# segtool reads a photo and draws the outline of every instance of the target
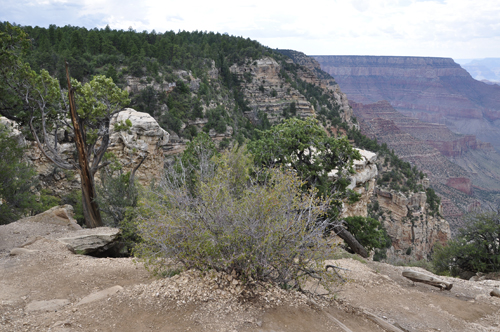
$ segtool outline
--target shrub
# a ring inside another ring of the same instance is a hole
[[[23,155],[24,147],[19,144],[16,139],[10,136],[10,130],[0,123],[0,219],[0,224],[8,223],[16,220],[26,214],[31,210],[36,210],[41,205],[36,202],[36,197],[31,190],[36,184],[36,173],[33,167],[23,160]]]
[[[372,218],[359,216],[350,217],[344,218],[346,223],[345,226],[348,231],[355,236],[355,237],[364,248],[368,251],[370,251],[376,248],[381,249],[387,248],[391,246],[391,240],[386,231],[378,220]]]
[[[487,273],[500,270],[500,209],[493,211],[478,212],[468,215],[467,220],[467,226],[459,230],[459,235],[454,239],[449,241],[445,247],[437,246],[434,248],[433,263],[437,271],[441,273],[449,273],[453,275],[458,275],[460,271],[483,272]]]
[[[235,272],[242,281],[254,280],[275,282],[287,288],[300,288],[301,282],[308,274],[326,278],[322,261],[332,251],[321,235],[328,224],[328,220],[319,221],[327,210],[328,202],[317,198],[314,188],[304,193],[302,189],[303,184],[292,171],[270,169],[259,177],[259,181],[254,181],[249,170],[252,161],[245,153],[245,149],[236,147],[218,157],[214,157],[209,165],[200,163],[195,167],[196,181],[195,190],[188,190],[186,180],[191,171],[188,162],[181,167],[172,167],[156,189],[149,192],[140,205],[138,227],[144,242],[137,247],[136,254],[143,259],[150,270],[160,274],[165,270],[172,270],[180,263],[189,269],[207,270],[212,269],[229,273]]]
[[[138,184],[134,180],[134,173],[144,160],[140,162],[132,172],[124,172],[122,166],[114,155],[109,153],[105,155],[105,159],[111,163],[100,170],[100,183],[96,184],[97,197],[96,199],[100,207],[100,211],[103,213],[103,220],[106,225],[117,228],[124,219],[128,209],[136,207],[138,202],[139,192]]]

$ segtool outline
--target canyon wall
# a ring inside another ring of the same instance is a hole
[[[470,74],[449,58],[412,57],[370,56],[313,56],[320,64],[322,69],[332,75],[350,100],[361,103],[374,103],[385,99],[395,108],[402,113],[426,122],[444,124],[454,132],[469,135],[474,135],[482,141],[491,143],[495,149],[500,150],[500,86],[487,84],[473,79]]]
[[[387,256],[389,259],[406,260],[417,259],[415,260],[427,259],[432,251],[433,246],[437,243],[445,244],[451,237],[450,224],[438,214],[433,215],[428,212],[427,196],[425,192],[412,193],[407,197],[403,193],[392,190],[383,189],[377,187],[375,191],[376,198],[383,213],[381,216],[382,222],[386,230],[392,241],[392,245],[387,251]]]
[[[394,108],[385,100],[371,104],[351,103],[355,115],[359,122],[361,131],[370,138],[376,138],[379,143],[386,143],[390,149],[393,149],[400,158],[413,164],[428,175],[433,188],[441,195],[443,206],[443,216],[450,224],[452,232],[454,235],[459,227],[464,226],[462,216],[474,206],[481,204],[489,204],[500,189],[500,155],[492,149],[491,144],[481,142],[473,136],[455,134],[443,125],[426,123],[414,118],[403,115]]]
[[[365,150],[357,149],[360,153],[363,159],[354,161],[354,167],[355,173],[349,178],[350,182],[348,189],[353,190],[360,195],[360,199],[356,202],[349,204],[344,201],[344,207],[340,217],[342,218],[354,216],[360,216],[367,217],[368,213],[367,208],[374,191],[376,178],[378,174],[378,170],[376,165],[377,157],[375,153]]]
[[[349,204],[345,202],[341,218],[353,216],[368,216],[368,205],[373,201],[378,202],[379,210],[379,218],[391,239],[392,245],[387,251],[387,257],[392,260],[427,259],[432,251],[433,246],[438,242],[444,245],[451,237],[450,224],[438,214],[429,213],[426,192],[409,193],[407,198],[403,193],[378,186],[375,181],[378,175],[377,162],[377,155],[371,151],[357,149],[363,158],[354,162],[355,173],[350,179],[351,183],[348,188],[360,194],[360,198],[357,202]],[[440,207],[439,214],[444,213]],[[421,183],[428,183],[427,179]]]

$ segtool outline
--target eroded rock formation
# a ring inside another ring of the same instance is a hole
[[[363,159],[354,161],[354,166],[356,173],[350,177],[350,185],[347,187],[361,195],[359,201],[351,204],[344,203],[344,209],[341,215],[341,218],[353,216],[360,216],[367,217],[367,206],[374,191],[376,178],[378,174],[376,163],[377,156],[375,153],[365,150],[358,149]]]
[[[407,197],[403,193],[392,190],[381,189],[377,187],[375,190],[375,196],[383,213],[381,217],[384,226],[392,241],[392,245],[387,251],[388,258],[409,260],[412,259],[427,259],[430,254],[433,247],[437,242],[445,244],[447,240],[451,238],[451,233],[449,223],[438,214],[434,215],[429,215],[427,207],[427,197],[425,192],[412,193]]]
[[[108,152],[112,152],[118,159],[124,168],[125,172],[130,171],[145,157],[147,157],[136,173],[136,179],[143,185],[147,185],[154,179],[158,179],[162,176],[164,156],[163,148],[169,141],[169,133],[160,127],[154,118],[146,113],[138,112],[130,108],[121,112],[111,120],[110,144],[108,148]],[[132,128],[128,131],[114,131],[114,124],[130,120],[132,124]]]
[[[230,67],[231,72],[238,75],[242,82],[242,90],[247,100],[252,111],[245,114],[256,122],[257,120],[258,112],[265,112],[270,122],[275,122],[282,118],[284,111],[294,103],[296,108],[296,113],[302,117],[307,117],[314,116],[315,112],[314,108],[299,91],[293,88],[280,74],[281,66],[272,58],[268,57],[244,64],[242,67],[235,64]]]
[[[440,216],[444,212],[440,206],[437,214],[432,214],[429,209],[426,192],[410,193],[406,195],[400,192],[376,186],[375,181],[378,174],[377,165],[377,155],[369,151],[359,150],[363,159],[355,162],[356,173],[352,176],[349,188],[361,195],[360,200],[352,204],[345,203],[341,218],[353,216],[360,216],[367,217],[368,213],[367,206],[372,201],[376,201],[379,207],[379,217],[392,241],[392,246],[386,251],[389,259],[403,260],[418,259],[427,259],[436,242],[445,243],[451,236],[449,223]],[[429,181],[425,177],[421,182],[427,189]]]

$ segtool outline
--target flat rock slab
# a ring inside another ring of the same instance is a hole
[[[104,299],[124,289],[123,288],[122,286],[117,285],[103,290],[95,293],[93,293],[85,297],[76,304],[76,306],[77,306],[97,301]]]
[[[85,254],[107,250],[113,246],[118,239],[120,234],[120,230],[116,228],[102,227],[101,228],[97,228],[86,230],[77,231],[72,233],[62,235],[58,240],[63,243],[71,247],[76,253]]]
[[[19,255],[32,253],[37,252],[39,251],[37,250],[33,250],[22,248],[13,248],[10,252],[10,256],[15,256]]]
[[[70,301],[66,299],[53,299],[55,300],[37,301],[33,301],[27,305],[26,309],[28,312],[37,311],[54,311],[70,303]]]

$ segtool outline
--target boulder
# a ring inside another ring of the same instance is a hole
[[[117,157],[124,168],[125,172],[130,171],[138,165],[145,156],[146,158],[136,173],[136,178],[142,185],[146,186],[155,179],[161,178],[164,166],[164,155],[163,148],[169,141],[169,133],[162,129],[154,118],[147,113],[138,112],[131,108],[127,108],[112,119],[110,126],[110,144],[107,151],[112,153]],[[117,123],[125,122],[129,119],[133,126],[127,131],[115,131],[113,126]]]
[[[75,253],[82,254],[97,254],[109,250],[118,244],[118,240],[120,235],[120,230],[116,228],[102,227],[82,230],[76,232],[65,234],[57,239],[71,248]]]
[[[37,215],[22,219],[24,221],[53,224],[55,225],[68,226],[73,229],[77,230],[82,229],[77,223],[77,221],[72,217],[74,216],[73,207],[67,204],[65,205],[56,206],[48,210]]]

